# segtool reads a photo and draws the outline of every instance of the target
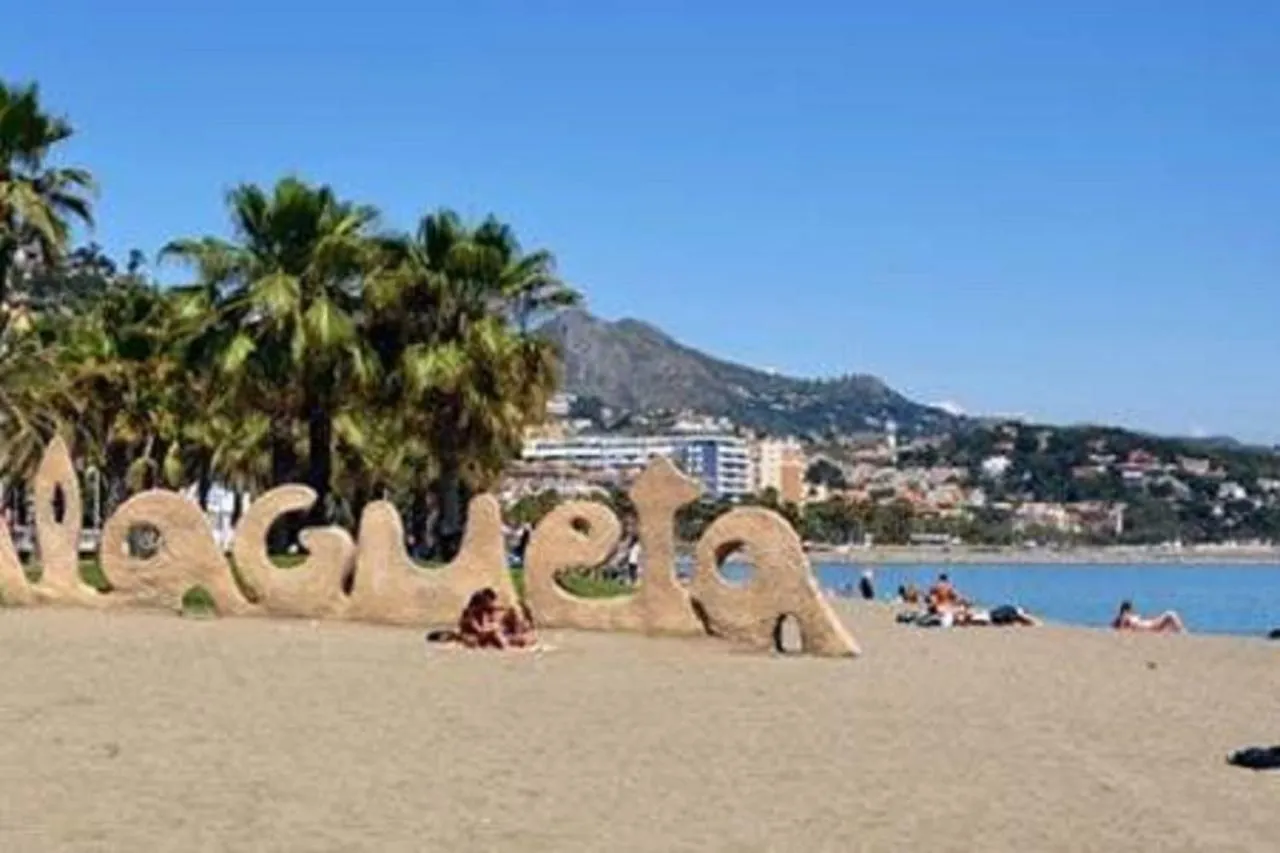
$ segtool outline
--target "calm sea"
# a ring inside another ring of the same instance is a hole
[[[1049,620],[1069,624],[1104,627],[1110,624],[1121,599],[1132,599],[1140,613],[1150,614],[1173,608],[1181,614],[1189,630],[1200,633],[1263,636],[1280,625],[1280,566],[1206,565],[1171,564],[1161,565],[1004,564],[1000,565],[949,565],[945,566],[889,565],[873,567],[877,597],[890,597],[900,584],[912,583],[923,589],[932,583],[940,569],[948,573],[960,592],[988,607],[1008,603],[1017,604]],[[857,582],[864,567],[850,563],[813,563],[821,587],[836,590]],[[724,567],[725,575],[734,580],[750,569],[737,562]]]

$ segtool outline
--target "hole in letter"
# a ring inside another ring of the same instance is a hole
[[[309,554],[301,541],[300,536],[306,521],[306,513],[299,511],[285,513],[276,518],[268,529],[266,536],[268,551],[268,557],[272,564],[278,568],[295,568],[305,562]]]
[[[60,525],[64,522],[66,511],[66,497],[63,488],[61,484],[55,484],[52,499],[52,507],[55,522]]]
[[[130,527],[126,535],[126,546],[128,556],[134,559],[150,559],[156,556],[164,545],[163,537],[159,529],[154,525],[145,522],[141,522]]]
[[[800,654],[803,650],[803,638],[798,618],[794,614],[786,613],[780,615],[775,624],[773,638],[775,651],[781,654]]]
[[[751,555],[745,543],[738,541],[731,541],[723,544],[716,552],[716,567],[720,576],[726,583],[739,587],[745,587],[753,578],[753,566],[751,562]]]

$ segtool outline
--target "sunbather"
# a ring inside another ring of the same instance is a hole
[[[968,605],[970,603],[960,595],[950,580],[948,574],[942,572],[935,583],[929,590],[927,596],[927,601],[931,609],[940,611],[945,610],[955,610]]]
[[[458,639],[464,645],[470,648],[505,648],[506,644],[499,618],[498,597],[494,589],[486,588],[472,595],[459,618],[458,631]]]
[[[468,648],[531,648],[537,645],[537,638],[534,632],[532,616],[524,604],[505,608],[499,607],[497,594],[492,588],[485,588],[473,594],[460,615],[457,629],[433,631],[426,636],[429,642],[456,642]]]
[[[502,614],[501,625],[503,639],[509,646],[521,648],[531,647],[537,644],[537,638],[534,630],[532,616],[526,605],[522,603],[517,606],[508,607]]]
[[[1135,611],[1131,601],[1126,600],[1121,603],[1113,624],[1115,630],[1158,633],[1181,633],[1185,631],[1184,625],[1179,615],[1173,611],[1166,611],[1155,617],[1144,618]]]

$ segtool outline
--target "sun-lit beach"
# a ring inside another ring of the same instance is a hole
[[[418,631],[309,621],[185,620],[166,615],[58,610],[4,611],[0,626],[10,687],[0,699],[0,847],[6,850],[340,850],[507,849],[536,850],[901,850],[923,845],[932,850],[1108,849],[1135,844],[1162,850],[1271,850],[1280,827],[1272,779],[1225,765],[1228,750],[1274,740],[1279,648],[1259,641],[1188,636],[1130,636],[1068,628],[925,631],[894,625],[887,606],[841,605],[866,654],[852,662],[743,654],[716,640],[657,640],[625,635],[556,632],[544,654],[476,654],[426,647]]]
[[[309,4],[304,13],[285,4],[9,4],[0,91],[0,640],[7,680],[0,705],[0,853],[907,851],[1258,851],[1280,851],[1280,286],[1280,3],[1122,4],[771,3]]]

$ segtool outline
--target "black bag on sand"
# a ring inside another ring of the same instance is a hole
[[[1232,765],[1255,770],[1263,770],[1280,769],[1280,745],[1271,747],[1251,747],[1240,750],[1230,755],[1227,760]]]

